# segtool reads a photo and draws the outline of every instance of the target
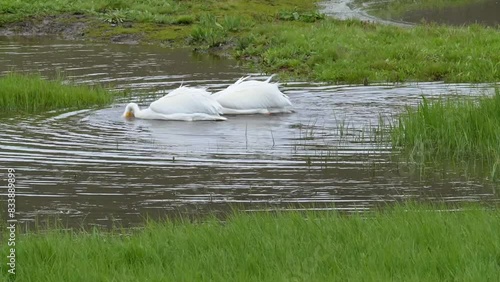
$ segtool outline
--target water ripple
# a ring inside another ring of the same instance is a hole
[[[275,207],[295,209],[310,208],[358,210],[371,207],[379,202],[415,197],[453,201],[496,200],[490,186],[449,172],[442,178],[421,179],[391,160],[391,149],[374,143],[372,131],[382,117],[389,117],[401,111],[405,105],[418,103],[423,95],[434,97],[441,95],[474,95],[493,91],[489,85],[426,83],[363,86],[329,85],[320,83],[292,82],[279,86],[295,104],[296,113],[270,116],[235,116],[224,122],[173,122],[140,120],[126,121],[120,117],[127,101],[97,110],[84,110],[4,119],[0,121],[0,157],[3,167],[13,167],[17,171],[19,211],[21,220],[31,221],[40,216],[57,215],[75,223],[83,219],[90,224],[108,225],[117,220],[124,226],[139,224],[146,213],[164,214],[184,212],[194,214],[217,210],[222,211],[236,205],[248,210],[265,209]],[[37,71],[48,77],[55,76],[54,69],[60,70],[73,81],[84,84],[110,83],[117,89],[130,89],[134,95],[129,99],[144,106],[180,85],[203,86],[214,92],[222,89],[248,73],[236,67],[234,60],[196,57],[187,50],[171,50],[150,46],[129,46],[74,42],[59,42],[13,41],[5,39],[0,41],[0,61],[5,62],[0,68],[0,73],[6,73],[13,68],[20,71]],[[267,76],[257,75],[260,80]]]

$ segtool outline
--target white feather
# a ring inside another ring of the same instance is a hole
[[[269,82],[273,76],[264,81],[246,80],[248,77],[241,78],[227,88],[212,95],[223,108],[222,110],[224,114],[243,114],[266,113],[292,112],[292,104],[290,101],[288,96],[282,93],[279,89],[278,84]]]
[[[218,115],[222,113],[221,111],[222,107],[205,89],[193,88],[182,86],[172,91],[163,97],[151,103],[149,108],[157,113],[168,114],[181,113],[185,114],[198,113],[204,113],[214,115]]]
[[[221,116],[222,112],[222,107],[205,89],[193,88],[181,86],[159,99],[151,103],[149,108],[141,111],[136,103],[132,103],[127,105],[123,116],[134,116],[138,118],[149,119],[176,120],[190,121],[199,120],[225,120],[227,119]]]

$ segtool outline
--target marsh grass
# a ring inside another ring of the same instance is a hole
[[[498,179],[500,175],[500,91],[497,87],[493,96],[443,98],[436,100],[425,99],[415,108],[409,106],[392,126],[391,131],[392,144],[396,148],[401,150],[413,160],[420,162],[430,162],[441,161],[457,163],[477,163],[487,168],[492,179]]]
[[[446,206],[404,204],[374,212],[346,215],[334,211],[320,212],[281,212],[235,213],[224,221],[213,218],[195,221],[181,220],[168,220],[164,222],[148,222],[143,230],[127,230],[119,229],[109,232],[97,229],[76,231],[56,229],[20,234],[16,237],[17,281],[197,281],[202,280],[233,281],[335,281],[339,280],[356,281],[451,281],[498,281],[500,277],[500,213],[498,209],[490,210],[475,205],[448,212]],[[1,263],[0,276],[6,281],[6,263]],[[6,257],[7,247],[2,243],[2,257]]]
[[[0,78],[0,107],[4,113],[10,114],[13,113],[38,113],[52,110],[83,109],[98,106],[102,106],[112,103],[115,97],[125,95],[125,92],[110,92],[100,86],[94,85],[95,86],[72,85],[66,83],[61,77],[54,80],[45,80],[39,75],[26,75],[11,73]]]

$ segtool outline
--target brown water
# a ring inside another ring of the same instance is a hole
[[[295,105],[297,113],[283,115],[230,117],[226,122],[177,122],[142,120],[125,121],[120,116],[128,100],[100,110],[88,110],[4,119],[0,119],[0,151],[1,169],[16,168],[18,220],[29,222],[41,217],[57,215],[69,224],[85,224],[134,226],[142,223],[145,216],[197,215],[225,211],[233,207],[248,210],[276,208],[367,209],[380,202],[411,198],[428,200],[497,202],[492,185],[442,169],[433,171],[424,177],[405,166],[392,161],[390,150],[375,144],[368,126],[378,124],[380,114],[387,117],[400,111],[404,105],[417,103],[422,95],[457,94],[471,94],[492,90],[486,85],[428,83],[396,85],[354,86],[334,86],[301,82],[295,82],[280,86]],[[51,76],[56,68],[79,83],[112,83],[117,88],[130,88],[135,93],[132,99],[146,106],[153,100],[181,84],[208,86],[211,91],[221,89],[248,72],[236,66],[235,61],[195,55],[186,50],[173,50],[156,47],[100,44],[77,42],[0,39],[0,73],[11,70],[36,71]],[[145,95],[139,90],[148,90],[151,95]],[[3,207],[6,193],[2,190]]]
[[[369,13],[372,9],[372,5],[377,3],[377,1],[367,1],[361,5],[358,5],[355,0],[329,0],[325,1],[318,2],[319,12],[331,17],[342,20],[354,19],[357,20],[374,22],[379,24],[396,25],[406,27],[413,25],[408,23],[407,23],[393,19],[388,20],[373,16]]]
[[[347,19],[354,19],[392,25],[405,26],[409,26],[421,23],[422,21],[442,24],[455,25],[464,25],[476,23],[489,26],[495,26],[500,25],[500,0],[483,0],[478,3],[468,4],[456,7],[447,7],[436,9],[411,10],[402,15],[395,15],[388,11],[385,11],[384,4],[391,1],[381,1],[377,0],[371,1],[339,0],[327,0],[319,3],[320,12],[335,18],[344,20]],[[374,17],[371,13],[381,15],[384,18]]]
[[[479,3],[469,4],[457,7],[449,7],[437,9],[429,9],[413,11],[407,13],[400,19],[403,21],[417,23],[424,21],[452,25],[460,25],[473,24],[475,23],[490,26],[495,26],[500,25],[500,0],[487,0]]]

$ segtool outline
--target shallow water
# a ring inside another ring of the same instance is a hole
[[[400,20],[407,22],[418,23],[424,21],[429,22],[433,22],[441,24],[455,25],[480,24],[488,26],[495,26],[500,25],[500,1],[496,0],[491,0],[483,2],[465,5],[457,7],[448,7],[437,9],[428,9],[413,11],[404,14]]]
[[[319,6],[321,12],[332,17],[343,20],[348,19],[355,19],[393,25],[404,26],[409,26],[423,22],[432,22],[441,24],[456,25],[465,25],[477,23],[488,26],[496,26],[500,24],[500,1],[496,0],[486,0],[479,3],[468,4],[456,7],[447,7],[436,9],[411,10],[402,15],[394,15],[388,12],[385,13],[384,18],[379,18],[371,15],[377,4],[385,1],[366,1],[361,5],[356,5],[354,0],[328,0],[320,3]]]
[[[433,171],[425,177],[406,166],[393,161],[390,149],[375,144],[369,127],[378,124],[380,116],[387,117],[397,113],[407,104],[417,104],[422,95],[434,96],[444,94],[474,94],[491,91],[488,85],[428,83],[398,85],[340,86],[295,82],[280,86],[295,105],[296,113],[283,115],[230,117],[226,122],[181,122],[138,120],[126,121],[120,117],[128,100],[103,109],[0,119],[0,156],[2,171],[13,167],[16,171],[18,220],[31,222],[38,218],[57,215],[69,225],[87,224],[133,226],[141,224],[146,216],[200,215],[209,212],[223,212],[233,207],[249,210],[276,208],[333,208],[346,210],[365,209],[382,202],[410,198],[428,200],[497,202],[498,198],[490,184],[445,170]],[[0,39],[0,72],[4,74],[13,69],[24,71],[39,71],[44,75],[53,76],[56,68],[78,83],[108,83],[119,89],[132,89],[133,99],[143,106],[182,84],[194,86],[205,86],[214,91],[223,88],[248,72],[236,66],[235,61],[204,56],[196,56],[187,50],[173,50],[156,47],[100,44],[77,42]]]
[[[357,20],[373,22],[378,23],[391,25],[406,26],[411,26],[411,24],[393,19],[389,20],[383,19],[378,17],[372,16],[369,12],[370,3],[360,6],[356,5],[354,0],[326,0],[328,1],[323,1],[318,4],[319,9],[320,13],[324,14],[331,17],[342,20],[354,19]]]

